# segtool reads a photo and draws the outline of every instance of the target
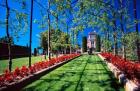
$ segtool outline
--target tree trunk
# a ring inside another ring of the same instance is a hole
[[[139,40],[136,41],[137,53],[138,59],[140,62],[140,53]],[[134,5],[134,17],[137,21],[137,13],[136,2],[137,4],[136,0],[133,0],[133,5],[134,3],[133,7]],[[139,34],[138,27],[138,23],[136,23],[136,33]]]
[[[125,45],[126,44],[122,43],[122,56],[125,60],[126,56],[126,49],[125,51],[126,47],[125,49]],[[122,36],[125,37],[124,33],[123,24],[121,23]],[[122,20],[122,14],[121,16],[121,22]]]
[[[67,26],[67,36],[66,43],[67,41],[66,46],[66,55],[68,52],[68,43],[69,45],[68,39],[69,41],[68,32],[68,23]]]
[[[105,41],[106,41],[108,36],[107,35],[107,31],[104,31],[105,35]],[[108,45],[108,43],[105,47],[105,52],[108,52],[108,47],[109,49]]]
[[[33,19],[32,21],[33,15],[33,0],[31,0],[31,10],[30,23],[30,34],[29,47],[29,51],[30,49],[29,54],[29,68],[31,66],[31,62],[32,50],[32,23]]]
[[[74,53],[75,49],[74,51],[75,48],[75,43],[74,36],[75,38],[74,33],[74,29],[73,32],[73,48],[72,48]]]
[[[123,13],[122,11],[120,19],[121,25],[122,37],[126,37],[124,35],[125,30],[124,32],[124,26],[122,22],[123,20]],[[126,44],[122,43],[122,56],[125,60],[126,57],[126,54],[125,45]],[[119,0],[119,3],[120,9],[124,9],[123,8],[122,0]]]
[[[114,30],[113,36],[114,44],[114,55],[117,55],[118,53],[117,41],[117,37],[116,26],[117,28],[116,24],[116,20],[113,21],[115,27]]]
[[[11,51],[11,41],[9,31],[9,9],[10,11],[8,4],[8,0],[6,0],[6,32],[8,40],[8,49],[9,63],[9,71],[12,71],[12,64]]]
[[[70,55],[72,52],[72,42],[71,37],[72,39],[72,34],[70,30]]]
[[[109,27],[107,30],[107,37],[108,43],[109,41]],[[107,45],[108,49],[108,53],[110,51],[109,48],[110,50],[109,46],[110,48],[109,43]]]
[[[50,0],[48,0],[48,59],[51,59],[50,52]]]
[[[114,55],[117,55],[118,54],[118,50],[117,37],[117,30],[116,32],[117,29],[116,20],[113,20],[114,27],[113,28],[113,34],[114,46]],[[116,14],[114,13],[113,12],[113,17],[117,18],[116,17]]]
[[[126,49],[124,45],[122,46],[123,58],[126,59]]]
[[[116,33],[115,31],[113,35],[114,45],[114,55],[117,55],[118,53],[118,49],[117,51],[118,47],[117,49],[117,42]]]

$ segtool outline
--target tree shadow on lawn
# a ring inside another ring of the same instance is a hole
[[[123,86],[120,84],[119,84],[117,80],[111,72],[111,70],[110,72],[107,68],[107,64],[106,66],[105,62],[101,61],[91,62],[92,61],[87,61],[87,63],[84,68],[81,75],[79,80],[75,89],[75,91],[83,91],[83,85],[87,85],[83,83],[87,82],[88,84],[92,83],[90,84],[99,84],[97,85],[101,87],[104,88],[104,91],[118,91],[122,90]],[[86,81],[82,81],[82,76],[85,80],[85,76],[88,76],[86,79],[94,77],[97,77],[101,75],[105,75],[110,77],[100,81],[98,78],[98,80],[94,80],[90,79]],[[85,68],[89,62],[90,65],[91,63],[94,64],[101,64],[103,67],[103,69],[86,69]],[[98,73],[92,70],[100,71],[98,70],[100,70],[101,73]],[[89,72],[92,71],[90,75],[89,75],[88,71]],[[77,87],[81,86],[80,87],[80,88]],[[84,73],[85,72],[87,73]]]
[[[40,85],[47,83],[51,85],[44,87],[46,88],[42,88],[47,91],[48,91],[52,89],[52,86],[54,86],[59,82],[63,81],[65,83],[61,85],[63,86],[60,86],[60,90],[57,91],[64,91],[68,88],[74,83],[77,83],[77,81],[73,80],[75,81],[69,81],[70,76],[71,77],[76,76],[82,76],[83,72],[82,74],[80,69],[79,71],[75,70],[77,71],[70,70],[72,71],[64,72],[67,70],[65,69],[70,69],[70,67],[74,67],[77,68],[77,62],[75,64],[65,65],[63,69],[65,70],[63,70],[59,69],[55,71],[58,71],[59,74],[58,74],[53,75],[58,78],[56,79],[55,80],[52,73],[52,76],[49,78],[45,78],[47,79],[43,78],[42,80],[42,78],[38,80],[39,81],[34,84],[36,85],[30,86],[28,87],[23,89],[23,90],[28,91],[30,91],[37,90],[37,86],[42,86]],[[81,62],[78,62],[78,64],[81,64],[82,62],[83,61],[79,60]],[[66,78],[68,78],[68,79],[64,80],[62,80]],[[48,76],[50,75],[45,75]]]
[[[39,86],[40,86],[47,83],[50,85],[48,86],[47,86],[44,88],[43,89],[47,91],[51,90],[53,85],[54,87],[57,83],[58,82],[64,81],[63,82],[65,83],[61,85],[63,86],[60,86],[61,90],[59,91],[63,91],[67,88],[71,86],[70,85],[74,82],[73,81],[69,81],[68,76],[69,78],[77,75],[78,77],[81,73],[79,69],[79,71],[75,70],[77,71],[69,70],[71,71],[67,71],[65,70],[69,68],[64,69],[63,67],[64,70],[58,69],[53,72],[49,73],[52,74],[52,75],[47,74],[46,76],[36,81],[38,82],[35,82],[35,85],[31,86],[28,87],[23,89],[25,91],[31,91],[39,89],[36,87]],[[66,78],[66,80],[62,80],[65,79]],[[44,78],[47,77],[49,78]],[[54,73],[55,72],[57,73]],[[55,79],[56,78],[58,79]]]
[[[101,61],[102,65],[107,72],[108,72],[108,77],[109,75],[110,79],[105,80],[110,83],[111,87],[115,89],[115,91],[121,91],[119,90],[123,88],[123,84],[122,86],[114,76],[114,74],[110,71],[109,70],[107,67],[106,63],[102,61],[102,63]]]
[[[37,90],[35,91],[40,90],[42,89],[38,89],[37,86],[40,86],[44,84],[49,84],[47,86],[43,88],[43,91],[45,90],[46,91],[64,91],[72,85],[78,81],[74,82],[76,81],[68,81],[70,80],[66,78],[71,77],[75,75],[79,75],[81,73],[76,73],[78,74],[71,72],[67,72],[69,73],[65,73],[57,75],[57,79],[54,77],[49,76],[51,77],[49,78],[45,78],[47,79],[43,78],[37,81],[41,81],[37,83],[33,86],[29,87],[28,87],[22,90],[27,91],[32,91]],[[56,88],[60,90],[55,90],[54,87],[58,85],[59,87],[60,88]]]
[[[86,60],[86,64],[84,61],[84,65],[80,68],[82,70],[70,70],[71,65],[72,66],[75,67],[75,64],[65,65],[64,69],[65,70],[61,69],[56,70],[56,73],[54,73],[51,75],[49,75],[49,74],[44,77],[38,80],[40,81],[35,84],[36,85],[30,86],[24,89],[26,91],[36,91],[34,90],[39,91],[41,90],[46,91],[65,91],[70,88],[72,87],[73,90],[71,91],[82,91],[84,90],[84,86],[89,85],[87,84],[92,84],[92,85],[96,84],[101,87],[106,88],[105,91],[112,91],[113,88],[113,91],[119,91],[121,87],[120,84],[118,84],[116,79],[115,79],[113,75],[107,68],[106,64],[102,61],[97,62],[93,62],[90,57],[91,57],[91,56]],[[98,73],[94,71],[95,69],[86,69],[87,64],[91,64],[91,60],[94,64],[102,64],[102,65],[104,69],[96,69],[97,70],[95,71],[100,70],[101,73]],[[96,77],[102,74],[103,75],[106,75],[110,77],[109,79],[104,79],[106,80],[101,81],[94,79],[91,78]],[[40,89],[42,88],[38,88],[36,87],[40,86],[44,84],[49,84],[45,86],[43,87],[45,88]],[[69,69],[69,71],[65,71],[68,69]],[[47,77],[50,76],[49,78],[44,78]],[[88,72],[92,71],[91,72],[91,73]],[[111,88],[111,90],[108,89]],[[80,63],[82,63],[81,61]],[[84,79],[86,80],[83,80]]]
[[[91,59],[91,56],[89,56],[87,61],[86,62],[85,66],[84,66],[82,71],[81,72],[79,79],[75,88],[75,91],[77,91],[79,85],[79,83],[81,87],[81,84],[80,83],[83,75],[86,67],[88,63]],[[83,91],[82,88],[81,91]],[[82,83],[82,85],[83,85],[83,84]]]
[[[83,76],[83,77],[80,82],[79,82],[79,86],[76,86],[79,87],[80,86],[80,88],[80,89],[84,88],[82,86],[81,88],[80,84],[85,85],[92,84],[93,86],[96,85],[99,87],[103,88],[104,90],[102,91],[120,91],[121,86],[119,85],[121,84],[118,84],[115,78],[108,78],[108,76],[111,77],[109,76],[110,72],[102,72],[100,73],[92,72],[90,73],[86,73],[88,74],[84,73]],[[107,76],[107,78],[103,78],[102,80],[96,79],[99,77],[97,76],[101,76],[99,75]],[[82,91],[80,90],[77,88],[78,90],[75,91]]]
[[[79,65],[83,64],[84,62],[80,60],[78,62],[74,60],[71,62],[71,63],[63,65],[63,68],[68,69],[70,69],[72,67],[77,67]]]

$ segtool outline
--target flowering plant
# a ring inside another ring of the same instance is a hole
[[[4,82],[7,83],[13,82],[14,79],[11,72],[10,71],[6,69],[3,76],[4,78]]]
[[[111,53],[101,53],[102,56],[106,58],[109,58],[111,63],[116,66],[116,67],[122,71],[124,71],[122,72],[126,74],[124,75],[126,75],[128,79],[133,79],[131,80],[138,78],[136,79],[140,80],[140,64],[139,63],[135,63],[128,60],[126,60],[122,58],[119,56],[112,55]]]
[[[20,74],[21,74],[21,70],[17,67],[13,72],[13,76],[15,80],[17,80],[21,79]]]
[[[0,86],[1,86],[5,85],[3,84],[4,80],[3,76],[0,76]]]
[[[25,67],[27,66],[22,66],[21,71],[21,77],[27,76],[31,73],[29,73],[29,68]]]
[[[50,67],[48,66],[52,66],[58,63],[66,61],[75,57],[79,56],[81,54],[67,54],[69,55],[65,55],[55,58],[53,58],[47,61],[48,60],[44,61],[38,62],[34,64],[30,67],[23,66],[20,68],[17,67],[13,72],[8,71],[10,70],[5,70],[3,75],[0,76],[0,87],[10,83],[21,79],[29,75],[41,70]]]

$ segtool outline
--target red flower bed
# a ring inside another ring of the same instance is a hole
[[[52,66],[58,63],[69,60],[76,57],[80,55],[81,54],[68,54],[70,55],[65,55],[55,58],[53,58],[47,61],[48,60],[40,62],[34,64],[30,67],[23,66],[20,68],[17,67],[13,72],[8,71],[10,70],[6,70],[5,69],[4,74],[3,73],[0,77],[0,87],[7,85],[10,83],[15,82],[19,80],[24,78],[25,77],[29,76],[29,75],[39,71],[43,69],[48,68],[50,66]]]
[[[125,75],[126,73],[127,78],[132,80],[137,79],[139,82],[140,80],[140,63],[135,63],[128,60],[125,60],[119,56],[116,56],[110,53],[101,53],[101,55],[107,59],[106,61],[110,62],[123,72]]]

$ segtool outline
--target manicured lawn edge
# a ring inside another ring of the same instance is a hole
[[[140,86],[139,86],[132,81],[125,77],[125,73],[124,75],[123,72],[122,72],[116,67],[111,63],[110,63],[106,61],[107,59],[101,55],[99,53],[98,55],[102,60],[106,62],[107,66],[112,72],[117,79],[118,79],[120,83],[124,85],[125,91],[140,91]]]
[[[0,90],[1,91],[20,91],[21,89],[34,81],[38,80],[38,79],[44,75],[45,75],[50,72],[59,67],[65,64],[74,59],[79,57],[80,56],[82,55],[80,55],[78,56],[77,57],[64,61],[59,63],[49,67],[50,68],[42,69],[42,70],[28,76],[16,82],[13,82],[9,84],[6,86],[1,87]]]

